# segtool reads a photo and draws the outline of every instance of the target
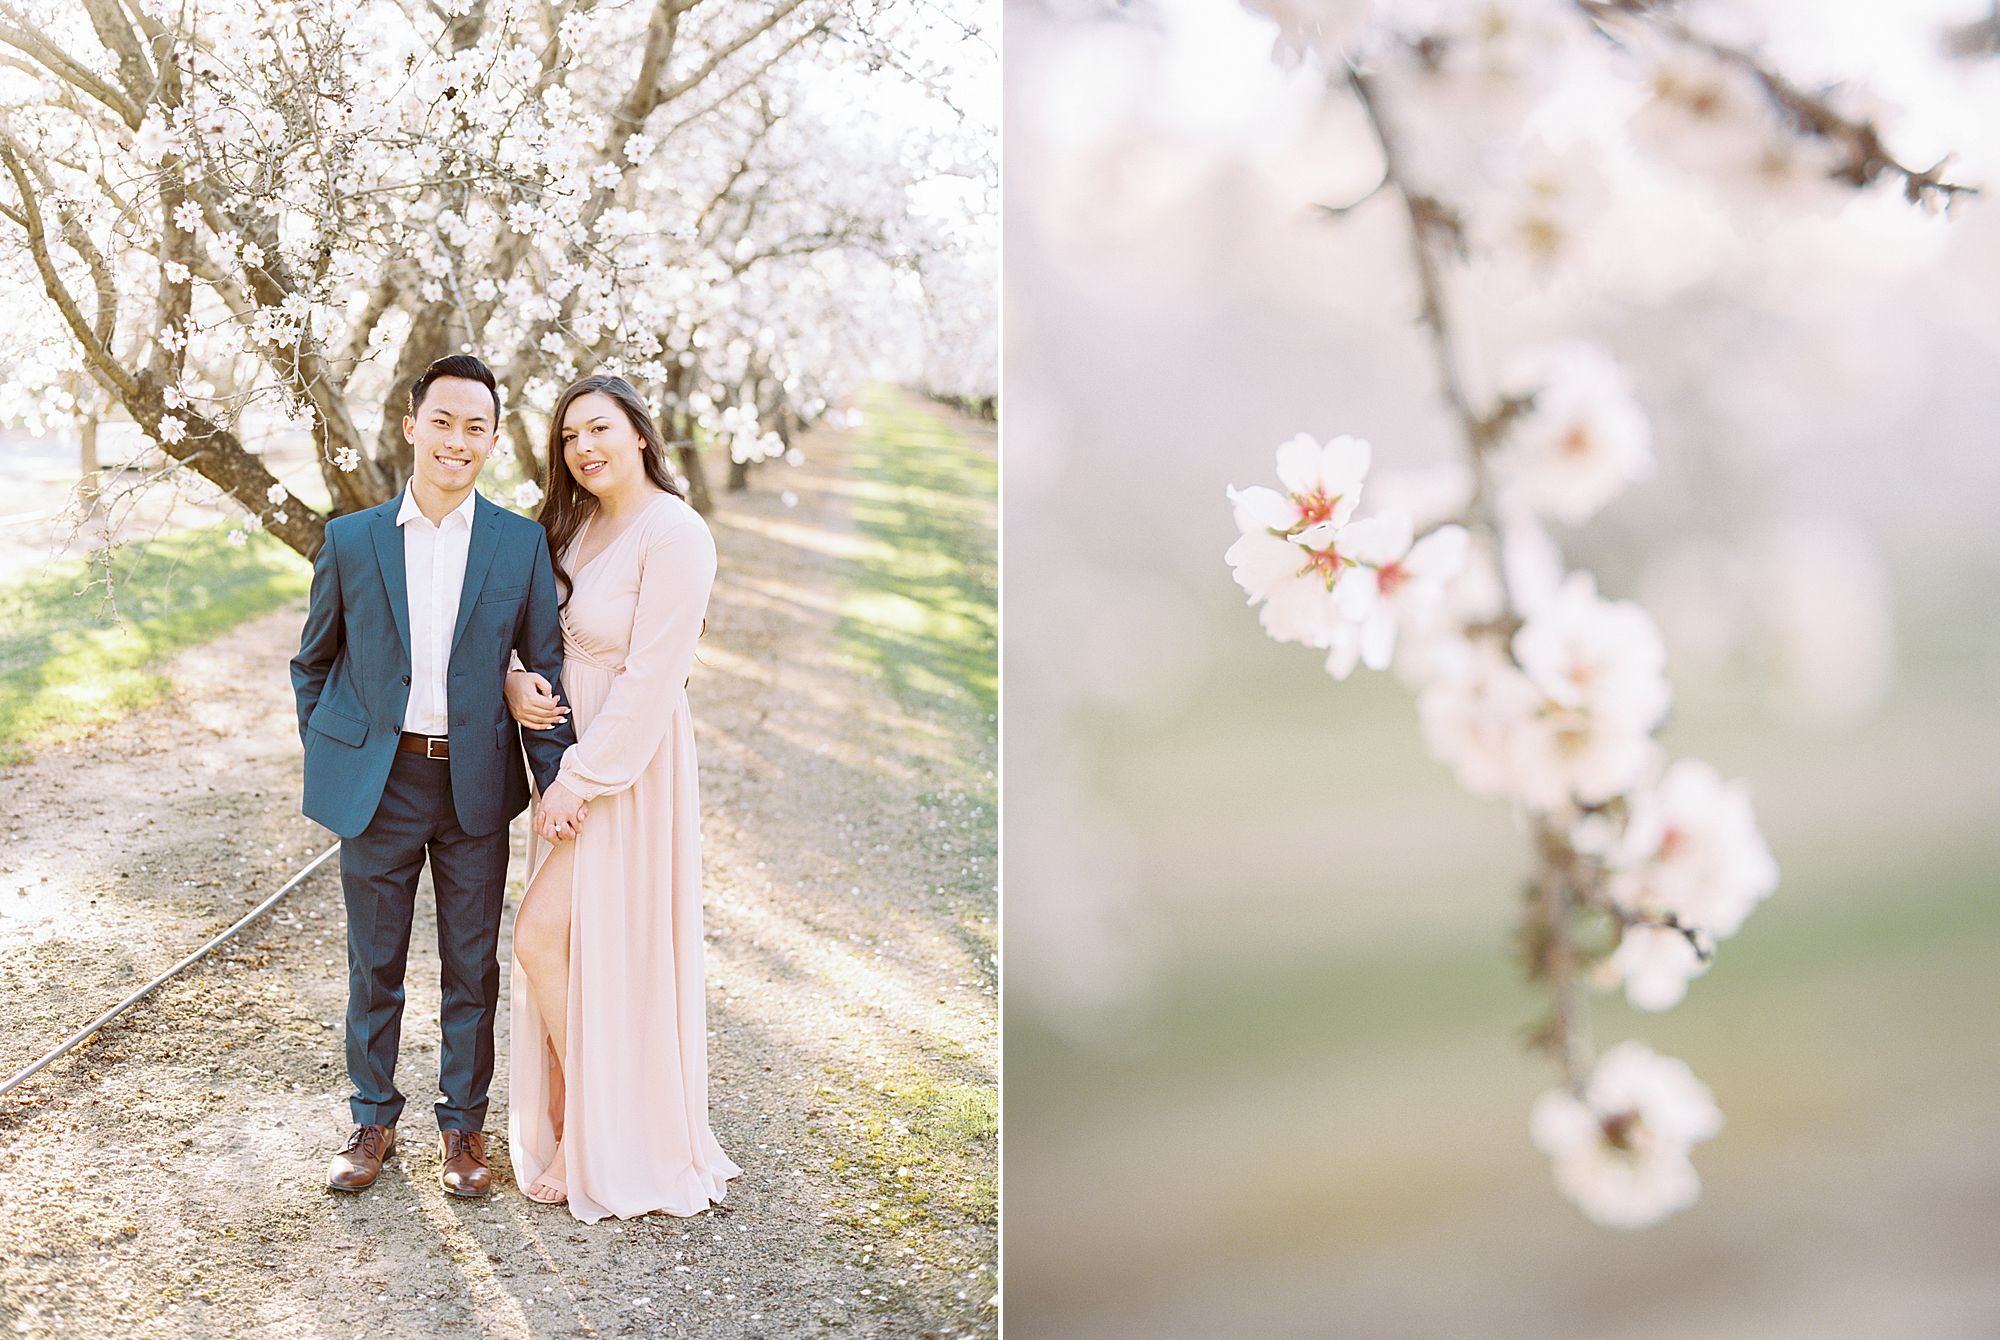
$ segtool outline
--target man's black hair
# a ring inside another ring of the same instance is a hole
[[[416,381],[410,393],[410,413],[413,419],[417,416],[426,395],[433,383],[441,378],[459,378],[483,384],[492,396],[494,404],[494,423],[497,430],[500,413],[500,405],[496,379],[490,368],[476,356],[465,354],[455,354],[434,361]]]

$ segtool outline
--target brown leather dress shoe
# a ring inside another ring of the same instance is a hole
[[[440,1184],[447,1193],[463,1197],[480,1198],[491,1194],[491,1172],[487,1157],[484,1132],[472,1131],[442,1130],[440,1134],[443,1160],[439,1175]]]
[[[333,1158],[330,1165],[327,1182],[329,1189],[354,1192],[363,1190],[373,1185],[379,1175],[383,1161],[393,1147],[395,1132],[392,1126],[364,1124],[355,1127],[346,1144]]]

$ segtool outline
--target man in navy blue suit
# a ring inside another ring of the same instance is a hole
[[[553,570],[544,528],[480,497],[473,486],[498,434],[499,402],[494,375],[478,358],[462,354],[434,362],[413,387],[403,429],[415,452],[408,490],[382,505],[331,520],[315,560],[308,614],[291,670],[305,755],[303,813],[338,833],[348,929],[349,989],[345,1042],[354,1130],[329,1167],[329,1188],[356,1192],[373,1184],[393,1143],[405,1096],[394,1085],[407,958],[419,876],[428,855],[436,897],[442,984],[439,1121],[443,1188],[454,1195],[485,1196],[492,1183],[484,1136],[499,991],[498,940],[509,851],[508,822],[529,803],[522,734],[507,711],[503,690],[511,653],[560,691],[561,641]],[[538,787],[550,786],[575,732],[567,722],[524,737]]]

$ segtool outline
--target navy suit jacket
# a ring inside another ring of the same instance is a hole
[[[364,833],[376,813],[394,757],[411,689],[410,627],[400,494],[384,504],[330,520],[315,562],[300,650],[290,665],[305,751],[303,813],[347,839]],[[539,788],[551,786],[575,731],[567,720],[551,730],[521,732],[506,708],[503,687],[512,652],[561,693],[562,646],[554,575],[545,531],[539,524],[476,496],[467,561],[447,673],[450,778],[458,824],[469,835],[484,835],[503,828],[530,798],[522,757],[523,738]]]

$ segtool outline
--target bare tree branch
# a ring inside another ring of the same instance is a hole
[[[87,94],[113,112],[131,129],[136,131],[144,119],[141,107],[122,91],[107,83],[84,65],[37,34],[32,21],[11,4],[0,5],[0,42],[24,53],[57,78]]]
[[[747,88],[759,83],[770,70],[808,40],[827,31],[828,21],[824,20],[796,35],[740,78],[727,90],[696,111],[678,120],[660,132],[660,140],[664,142],[685,127],[712,113],[740,94]]]
[[[765,18],[718,48],[699,66],[687,76],[659,92],[647,109],[670,102],[700,84],[733,55],[771,29],[802,6],[805,0],[782,0]]]
[[[1381,187],[1393,188],[1403,205],[1413,270],[1418,285],[1420,322],[1427,332],[1445,400],[1458,424],[1475,485],[1466,521],[1473,528],[1483,531],[1498,552],[1500,531],[1494,506],[1487,455],[1502,427],[1517,411],[1500,408],[1487,415],[1474,408],[1460,363],[1438,252],[1441,248],[1462,254],[1463,228],[1457,213],[1437,198],[1413,189],[1404,174],[1400,149],[1371,78],[1350,63],[1345,79],[1370,123],[1383,159]],[[1579,959],[1570,940],[1570,922],[1577,898],[1568,867],[1559,857],[1560,837],[1544,822],[1537,822],[1537,861],[1525,943],[1531,974],[1547,981],[1554,995],[1554,1011],[1541,1041],[1558,1057],[1569,1089],[1580,1094],[1590,1067],[1585,1020],[1579,1001]],[[1502,591],[1501,621],[1516,625],[1521,615],[1506,579],[1505,565],[1495,562]]]
[[[115,58],[126,95],[140,108],[146,106],[159,83],[159,78],[146,59],[139,36],[115,0],[80,0],[99,39]]]

